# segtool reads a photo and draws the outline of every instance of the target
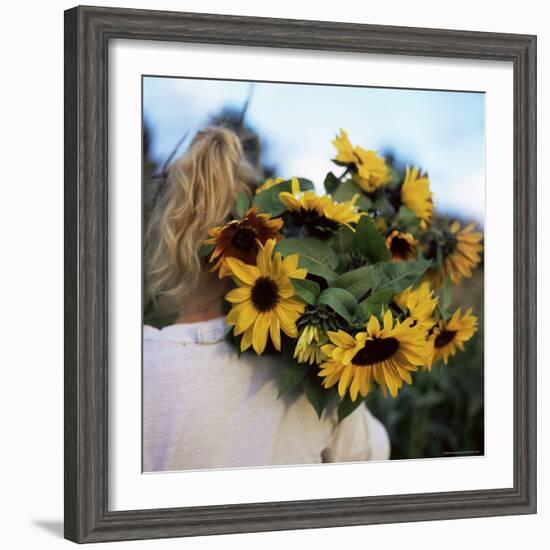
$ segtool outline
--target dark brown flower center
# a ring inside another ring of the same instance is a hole
[[[399,343],[397,339],[391,337],[389,338],[384,338],[371,340],[366,342],[364,347],[353,357],[352,361],[355,366],[369,366],[383,361],[393,356],[397,351],[399,347]]]
[[[251,292],[251,300],[256,309],[261,312],[269,311],[275,307],[279,301],[278,286],[273,280],[267,277],[261,277],[256,280]]]
[[[445,239],[442,250],[444,258],[452,254],[456,248],[457,242],[458,242],[454,234],[447,230],[444,230],[443,233]]]
[[[393,257],[403,258],[407,258],[409,254],[413,251],[413,247],[411,245],[406,239],[397,236],[392,239],[390,246],[390,250]]]
[[[302,208],[298,211],[293,211],[291,215],[292,221],[297,225],[306,227],[310,235],[322,239],[326,239],[339,228],[339,223],[328,218],[314,209],[309,210]]]
[[[232,246],[237,249],[243,251],[248,251],[255,246],[257,233],[253,228],[247,227],[243,227],[236,230],[236,231],[232,237],[231,242]]]
[[[436,348],[440,348],[445,346],[451,342],[454,338],[456,334],[456,331],[443,330],[441,333],[436,336],[434,344]]]

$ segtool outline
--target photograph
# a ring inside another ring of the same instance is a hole
[[[142,470],[150,472],[307,465],[348,462],[484,456],[484,287],[483,246],[485,207],[485,96],[483,92],[205,79],[145,74],[142,78],[142,167],[143,319]]]

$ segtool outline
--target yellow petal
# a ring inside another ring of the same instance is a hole
[[[297,177],[292,177],[291,182],[291,190],[293,195],[296,195],[300,193],[300,187],[299,182]]]
[[[253,326],[252,344],[254,349],[258,355],[261,355],[265,349],[267,343],[267,339],[271,317],[271,312],[264,313],[259,314]]]
[[[287,299],[292,297],[295,293],[294,287],[293,286],[289,281],[285,281],[284,283],[278,285],[278,292],[280,297],[283,298]]]
[[[340,347],[346,348],[350,348],[355,347],[355,339],[351,335],[341,330],[336,331],[338,332],[332,331],[328,331],[327,333],[331,341],[336,345]]]
[[[252,344],[252,340],[253,328],[251,325],[244,333],[241,340],[240,347],[241,352],[243,352],[249,348]]]
[[[281,192],[279,195],[279,199],[284,206],[289,210],[298,210],[302,207],[300,201],[295,198],[291,193],[285,192]]]
[[[362,369],[358,369],[358,370],[353,378],[350,388],[350,396],[352,401],[355,401],[359,392],[360,386],[360,379],[359,370],[361,370]]]
[[[241,334],[251,326],[256,320],[258,316],[258,311],[254,307],[251,302],[242,302],[242,308],[239,313],[235,329],[235,335]]]
[[[347,388],[349,384],[350,378],[354,368],[352,365],[347,365],[344,369],[339,381],[338,386],[338,392],[341,397],[345,395]]]
[[[333,344],[326,344],[322,346],[321,345],[321,350],[327,357],[331,357],[333,352],[336,348]]]
[[[247,285],[253,285],[256,279],[260,277],[260,272],[256,266],[249,265],[236,258],[228,257],[226,261],[230,270],[234,276]]]
[[[230,325],[236,325],[239,319],[239,317],[245,306],[245,303],[241,303],[239,304],[233,305],[227,316],[227,323]]]
[[[375,315],[371,315],[367,325],[367,330],[370,336],[373,337],[378,337],[380,329],[380,324],[376,316]]]
[[[232,290],[227,293],[225,297],[226,300],[231,303],[240,303],[249,300],[251,295],[251,291],[249,287],[240,287]]]
[[[262,276],[271,276],[271,258],[270,254],[268,254],[266,250],[259,250],[256,261],[257,266]]]
[[[393,318],[392,313],[390,309],[388,309],[385,314],[383,319],[384,323],[384,330],[387,334],[391,331],[393,324]]]
[[[272,315],[270,326],[270,336],[275,348],[279,351],[281,350],[280,320],[276,315]]]
[[[282,306],[282,304],[278,304],[276,310],[276,314],[279,319],[281,328],[288,336],[293,337],[297,337],[297,330],[295,322],[296,317],[294,317],[292,312]]]
[[[305,304],[293,298],[281,300],[279,305],[283,308],[295,319],[302,314],[305,308]]]
[[[298,254],[291,254],[284,259],[282,263],[283,270],[288,274],[293,272],[297,269],[298,265],[299,258]]]

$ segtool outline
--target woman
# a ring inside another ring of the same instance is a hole
[[[389,441],[384,427],[364,407],[360,407],[338,425],[335,407],[325,411],[320,420],[303,394],[294,393],[277,400],[276,382],[281,366],[277,358],[246,353],[239,357],[233,347],[223,339],[228,331],[223,310],[223,297],[231,287],[231,279],[210,273],[198,251],[210,228],[221,225],[232,217],[232,209],[239,191],[252,195],[254,176],[244,157],[238,137],[232,131],[219,127],[212,127],[198,133],[187,152],[171,168],[164,191],[151,216],[146,235],[146,285],[148,297],[158,315],[175,314],[175,323],[160,329],[145,325],[144,329],[143,430],[143,471],[157,471],[304,464],[381,459],[389,459]]]

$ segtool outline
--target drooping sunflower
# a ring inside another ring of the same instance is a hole
[[[416,259],[416,249],[417,241],[411,233],[407,232],[402,232],[398,230],[393,230],[387,237],[385,242],[387,247],[391,253],[393,261],[404,261]]]
[[[442,359],[446,365],[449,357],[454,355],[458,350],[462,351],[466,342],[472,337],[477,330],[477,317],[472,314],[472,308],[469,308],[462,316],[460,307],[453,314],[449,321],[442,319],[439,322],[433,329],[429,339],[431,347],[432,359],[429,363],[429,367],[440,359]]]
[[[413,327],[411,319],[406,319],[402,322],[393,319],[391,310],[386,310],[382,328],[376,316],[372,315],[366,326],[366,331],[352,335],[344,331],[327,332],[331,343],[323,346],[322,351],[329,357],[320,367],[319,376],[324,377],[323,386],[329,388],[337,384],[339,396],[343,397],[349,389],[349,394],[352,401],[356,400],[359,393],[363,398],[369,393],[374,380],[380,386],[385,396],[388,390],[392,396],[396,396],[403,383],[412,383],[411,372],[417,371],[419,365],[426,363],[426,344],[424,333],[417,327]]]
[[[319,326],[312,324],[307,324],[300,334],[296,343],[294,357],[301,363],[320,364],[326,357],[322,350],[322,346],[328,342],[328,338],[325,331]]]
[[[430,288],[429,283],[423,282],[419,287],[413,290],[411,286],[395,296],[394,300],[401,309],[407,313],[408,317],[413,320],[413,325],[418,327],[425,333],[434,326],[433,314],[438,302],[438,299]]]
[[[283,182],[285,178],[278,177],[276,178],[269,178],[264,181],[261,185],[256,188],[255,193],[257,194]]]
[[[240,348],[243,352],[251,346],[259,356],[265,349],[269,335],[275,348],[281,351],[281,330],[289,336],[295,338],[298,334],[296,322],[306,307],[296,296],[290,279],[305,279],[308,270],[298,267],[298,255],[289,255],[283,260],[280,253],[272,254],[277,240],[271,239],[264,244],[258,243],[259,250],[257,254],[256,265],[249,265],[234,257],[228,257],[226,261],[231,274],[238,287],[230,291],[225,299],[233,305],[227,317],[228,324],[234,327],[234,336],[242,335]]]
[[[483,238],[483,233],[474,231],[476,223],[471,223],[461,229],[460,223],[455,220],[443,234],[444,242],[441,247],[442,259],[442,265],[428,269],[425,276],[434,288],[440,288],[448,274],[453,285],[458,284],[462,277],[471,277],[472,271],[481,260],[480,254],[484,248],[481,242]],[[427,255],[428,259],[436,259],[437,244],[434,240],[428,244]]]
[[[433,206],[432,193],[430,190],[430,183],[427,175],[421,175],[419,169],[415,167],[411,168],[407,165],[405,178],[401,190],[401,203],[407,208],[413,211],[418,219],[420,219],[421,227],[425,229],[431,222],[433,217]]]
[[[342,226],[346,226],[353,230],[352,224],[358,223],[361,215],[355,205],[358,195],[354,196],[351,200],[339,203],[333,201],[329,195],[318,196],[314,190],[300,191],[298,179],[293,177],[291,181],[291,192],[279,192],[279,199],[288,210],[294,223],[300,226],[305,226],[311,235],[321,238],[326,238]]]
[[[375,151],[362,149],[358,145],[355,149],[355,154],[358,159],[356,165],[357,172],[353,174],[353,178],[364,191],[368,193],[372,193],[377,189],[384,186],[389,182],[390,178],[388,167],[384,158],[378,155]]]
[[[231,257],[237,258],[247,264],[254,264],[259,250],[259,244],[263,244],[270,239],[280,240],[283,236],[279,233],[283,225],[282,219],[278,218],[272,219],[269,214],[258,214],[257,209],[253,207],[248,210],[243,218],[239,220],[233,220],[223,226],[213,228],[209,230],[209,238],[203,243],[216,245],[210,256],[210,262],[214,264],[211,271],[219,270],[219,277],[221,278],[229,274],[227,259]]]
[[[349,165],[354,164],[357,160],[355,155],[354,148],[351,143],[346,132],[342,129],[340,129],[340,135],[336,136],[332,143],[337,150],[337,154],[334,160],[339,163]]]
[[[384,158],[380,156],[374,151],[364,149],[358,146],[353,147],[346,132],[340,128],[340,135],[335,138],[332,143],[336,148],[338,152],[334,160],[338,163],[346,165],[350,171],[354,180],[365,192],[370,193],[383,186],[390,180],[390,176],[387,164]]]

